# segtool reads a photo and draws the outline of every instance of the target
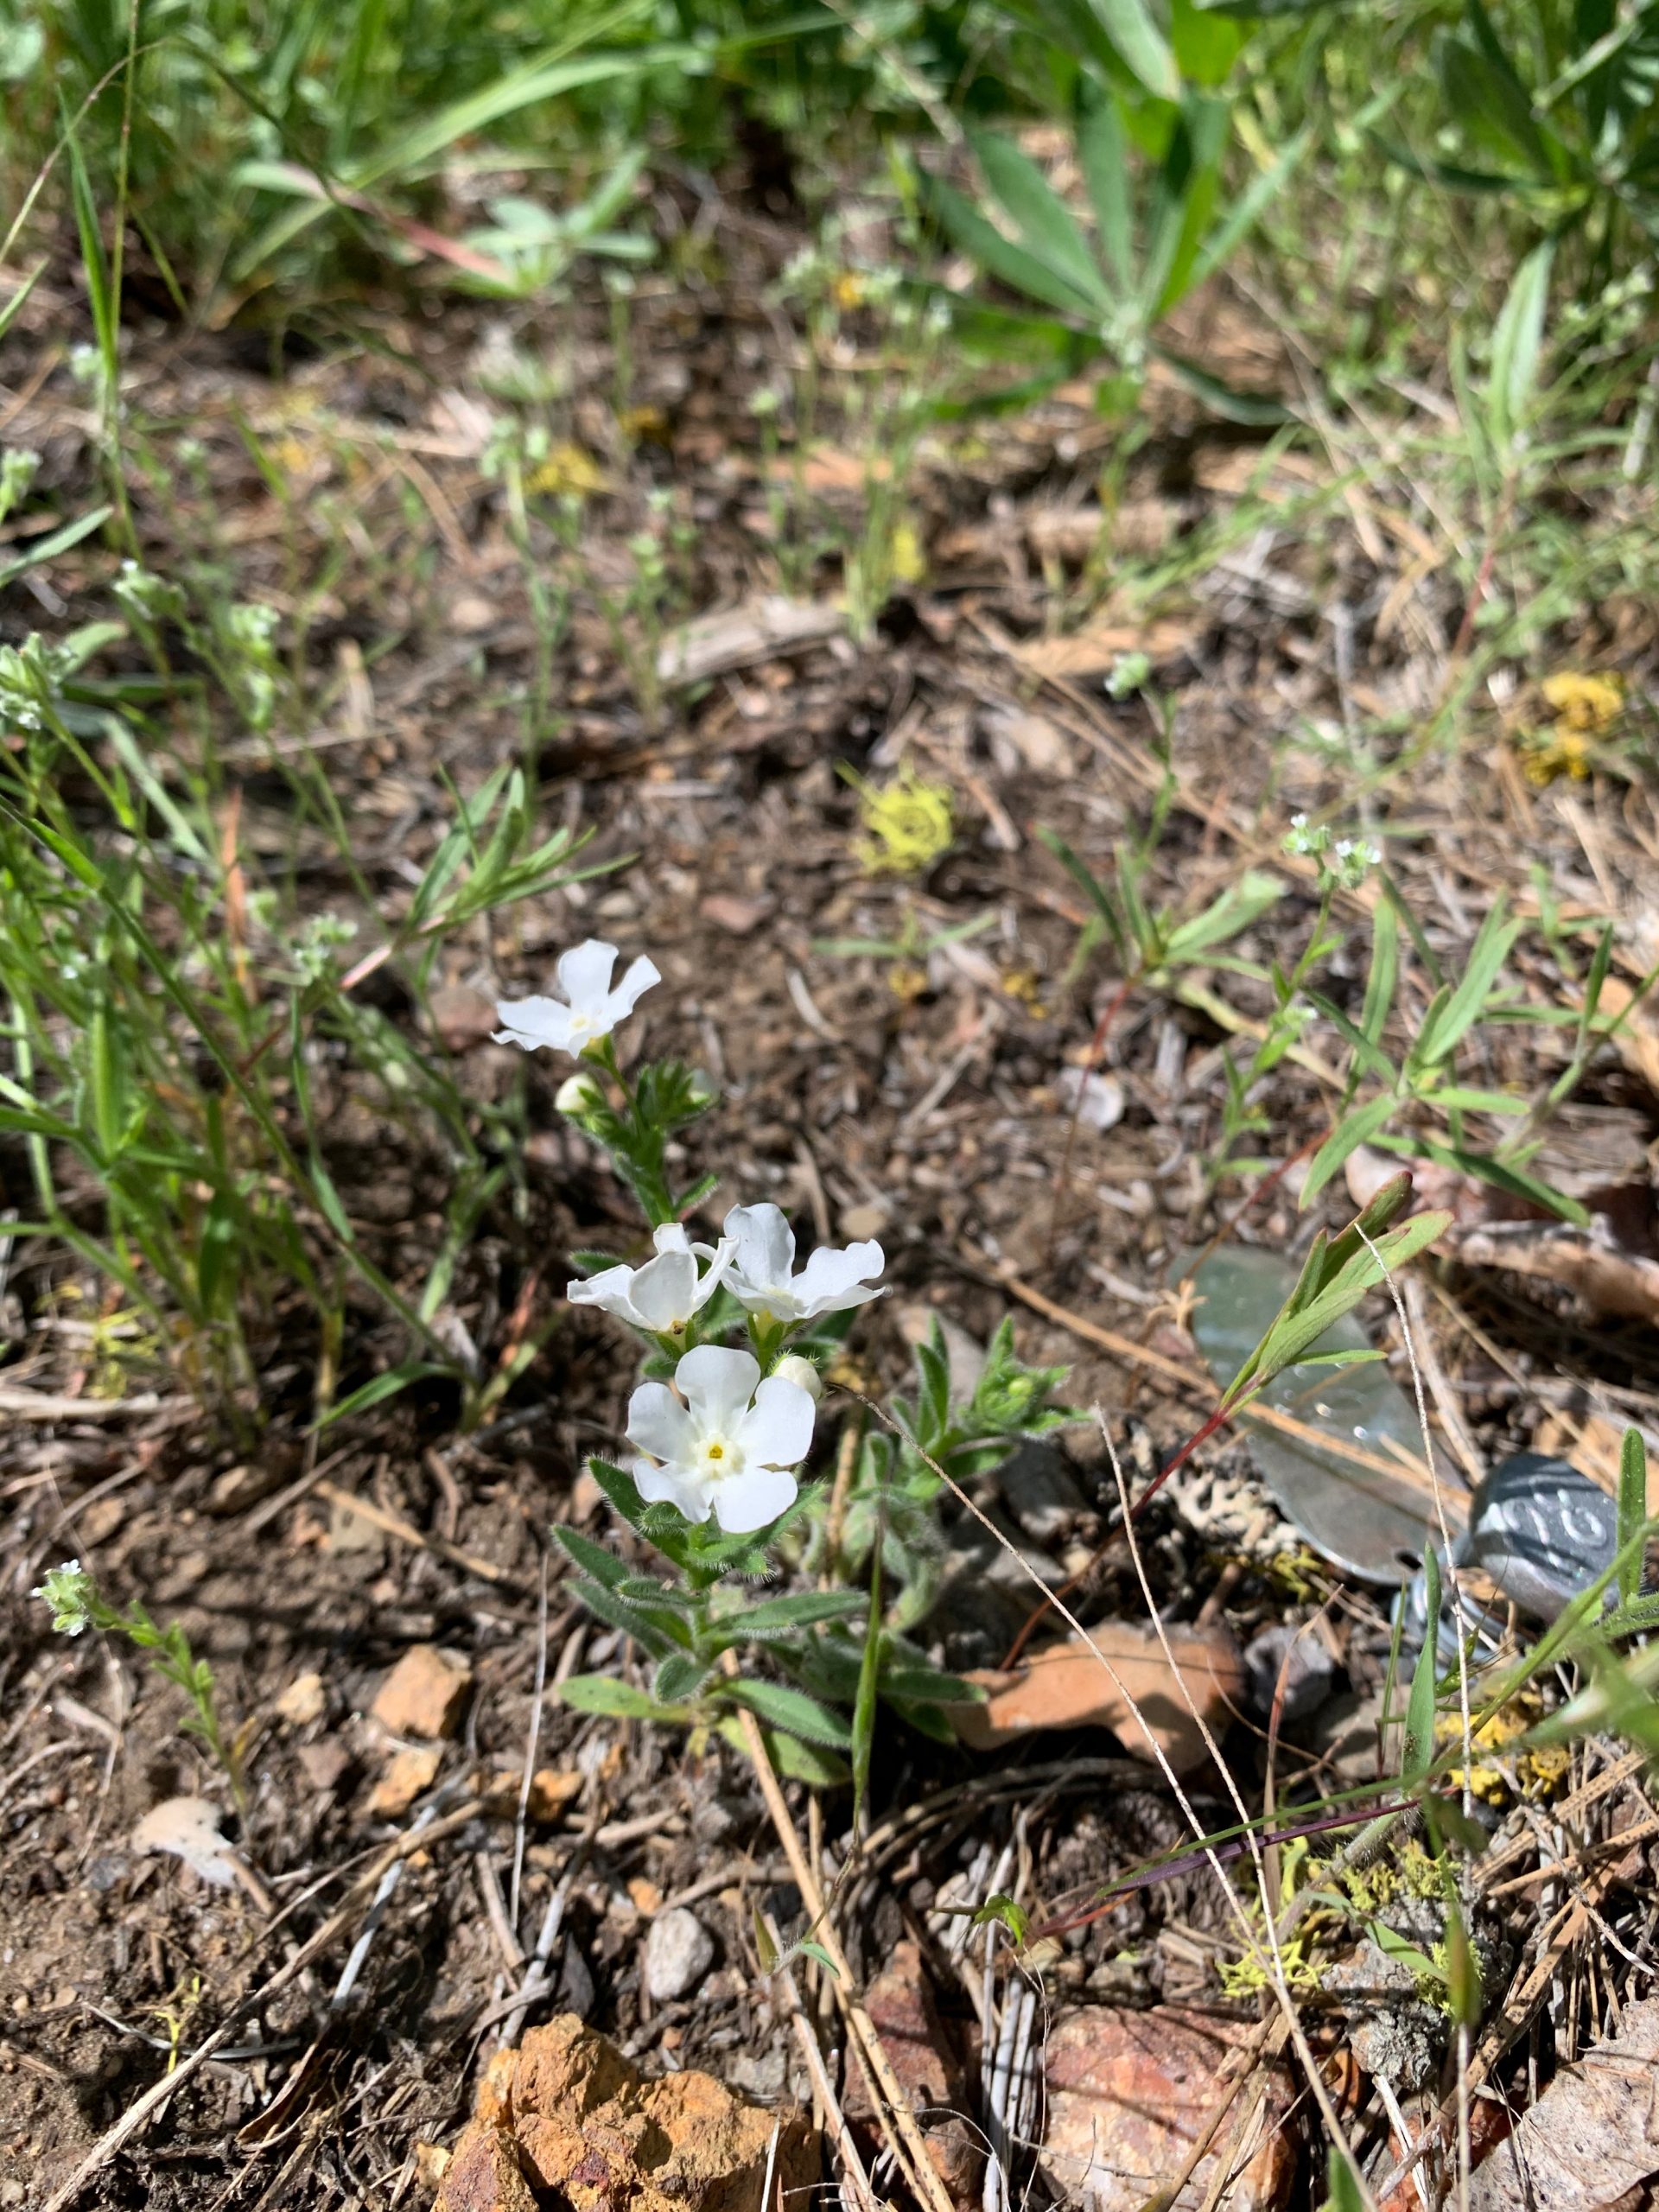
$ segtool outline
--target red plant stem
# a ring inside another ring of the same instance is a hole
[[[1225,1862],[1241,1857],[1249,1847],[1249,1839],[1238,1836],[1228,1841],[1195,1850],[1135,1873],[1113,1886],[1096,1904],[1083,1913],[1049,1920],[1027,1930],[1027,1942],[1059,1936],[1103,1917],[1125,1896],[1172,1877],[1196,1871],[1208,1864],[1212,1856]],[[1309,1821],[1261,1834],[1255,1840],[1262,1847],[1269,1847],[1343,1827],[1359,1827],[1393,1808],[1381,1801],[1363,1808],[1347,1808]]]
[[[1128,1518],[1133,1520],[1199,1446],[1227,1421],[1238,1401],[1230,1397],[1185,1441],[1130,1506]],[[1116,1539],[1120,1523],[1116,1519],[1089,1561],[1059,1586],[1053,1595],[1065,1598],[1096,1569]],[[1005,1670],[1014,1665],[1033,1629],[1049,1608],[1050,1600],[1046,1597],[1024,1623],[1002,1663]]]

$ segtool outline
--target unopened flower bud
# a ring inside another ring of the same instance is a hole
[[[558,1111],[568,1116],[579,1116],[603,1104],[603,1092],[593,1076],[579,1073],[569,1077],[562,1084],[556,1095],[555,1104]]]
[[[823,1398],[824,1386],[822,1376],[810,1361],[799,1355],[791,1354],[780,1360],[773,1370],[774,1376],[789,1381],[807,1392],[816,1403]]]

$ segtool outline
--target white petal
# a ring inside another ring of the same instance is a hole
[[[684,1252],[692,1249],[687,1233],[683,1224],[677,1223],[670,1223],[656,1229],[653,1233],[653,1242],[656,1251],[660,1254],[670,1251]]]
[[[705,1245],[692,1246],[692,1250],[707,1259],[708,1266],[699,1283],[692,1307],[693,1311],[700,1310],[721,1286],[728,1274],[735,1249],[734,1240],[722,1238],[717,1249],[712,1249]]]
[[[660,972],[648,957],[640,956],[632,962],[614,989],[609,992],[605,1011],[613,1024],[630,1014],[643,993],[661,981]]]
[[[821,1246],[811,1254],[792,1287],[806,1317],[859,1306],[880,1294],[876,1289],[861,1287],[867,1279],[880,1274],[886,1262],[880,1243],[872,1239],[840,1249]]]
[[[734,1434],[737,1422],[748,1406],[761,1373],[758,1363],[747,1351],[702,1344],[689,1351],[678,1361],[674,1381],[690,1409],[690,1418],[698,1433]]]
[[[618,954],[615,947],[602,940],[590,939],[563,954],[556,963],[557,982],[574,1010],[597,1013],[607,995]]]
[[[658,1466],[649,1460],[635,1459],[630,1471],[641,1497],[648,1502],[663,1502],[673,1504],[687,1520],[702,1524],[709,1517],[709,1503],[704,1486],[685,1468],[672,1466]]]
[[[697,1263],[690,1251],[668,1250],[639,1268],[632,1280],[632,1301],[645,1326],[658,1332],[681,1328],[696,1306]]]
[[[549,997],[533,996],[524,1001],[498,1002],[495,1014],[505,1027],[493,1034],[497,1043],[514,1042],[528,1051],[544,1046],[563,1050],[570,1050],[571,1020],[569,1008],[559,1001]]]
[[[794,1501],[798,1487],[793,1477],[782,1468],[752,1465],[742,1471],[712,1486],[712,1508],[722,1530],[729,1534],[748,1533],[764,1527],[778,1518]]]
[[[638,1320],[630,1295],[638,1272],[623,1263],[607,1268],[589,1278],[573,1281],[567,1287],[567,1300],[578,1305],[594,1306],[632,1323]]]
[[[664,1382],[647,1382],[638,1386],[630,1398],[626,1431],[629,1440],[637,1446],[664,1460],[689,1465],[695,1454],[698,1433],[685,1410]]]
[[[758,1463],[778,1466],[790,1466],[804,1459],[811,1446],[816,1409],[811,1395],[798,1382],[775,1374],[760,1383],[752,1408],[744,1417],[734,1438],[747,1464]]]
[[[734,1273],[751,1291],[788,1287],[793,1270],[796,1243],[786,1217],[779,1207],[770,1202],[733,1208],[724,1222],[725,1233],[737,1241]]]

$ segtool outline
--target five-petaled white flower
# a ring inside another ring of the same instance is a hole
[[[683,1354],[675,1370],[676,1392],[659,1381],[639,1384],[630,1399],[626,1434],[644,1455],[632,1462],[632,1475],[643,1498],[673,1503],[690,1522],[705,1522],[711,1514],[727,1534],[747,1533],[772,1523],[794,1500],[798,1486],[791,1470],[810,1450],[815,1414],[814,1400],[798,1383],[777,1374],[761,1381],[760,1363],[746,1351],[702,1344]]]
[[[617,948],[605,941],[590,939],[563,954],[556,963],[557,982],[566,999],[537,995],[523,1001],[498,1002],[496,1013],[504,1027],[494,1034],[497,1043],[514,1042],[528,1051],[545,1046],[579,1056],[586,1046],[603,1040],[632,1012],[641,994],[661,980],[658,969],[647,956],[634,959],[613,989],[611,982],[618,955]]]
[[[693,1315],[715,1294],[726,1275],[737,1249],[735,1238],[723,1237],[717,1248],[690,1242],[683,1225],[671,1223],[656,1230],[653,1239],[657,1256],[637,1268],[620,1264],[569,1285],[566,1296],[573,1303],[595,1306],[647,1332],[674,1335],[682,1332]],[[699,1273],[699,1261],[708,1263]]]
[[[861,1305],[884,1294],[870,1281],[885,1266],[880,1243],[870,1239],[840,1249],[821,1247],[811,1253],[798,1275],[794,1270],[796,1240],[785,1214],[772,1203],[734,1207],[723,1223],[726,1236],[736,1241],[736,1254],[728,1276],[729,1287],[747,1310],[779,1322],[794,1323]]]

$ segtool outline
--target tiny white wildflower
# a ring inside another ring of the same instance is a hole
[[[611,980],[619,955],[616,947],[601,940],[590,939],[563,954],[556,963],[557,981],[565,1000],[545,996],[497,1003],[497,1015],[505,1027],[495,1033],[495,1042],[514,1042],[527,1051],[546,1046],[579,1056],[586,1046],[603,1040],[632,1010],[641,994],[661,980],[659,970],[646,956],[635,958],[614,988]]]
[[[734,1207],[725,1218],[724,1233],[736,1241],[737,1249],[729,1279],[732,1292],[748,1310],[781,1322],[796,1323],[863,1304],[884,1294],[870,1281],[886,1264],[880,1243],[870,1239],[840,1249],[822,1247],[811,1253],[798,1275],[795,1271],[796,1239],[783,1211],[772,1203]]]
[[[723,1237],[717,1248],[690,1242],[683,1225],[670,1223],[653,1232],[657,1256],[637,1268],[620,1263],[569,1286],[566,1295],[571,1303],[594,1306],[652,1334],[681,1334],[694,1314],[715,1294],[726,1276],[737,1249],[735,1238]]]
[[[642,1497],[673,1503],[690,1522],[705,1522],[712,1514],[723,1532],[747,1533],[770,1524],[794,1502],[798,1484],[791,1471],[810,1449],[816,1408],[810,1393],[789,1377],[774,1374],[762,1381],[759,1363],[748,1351],[702,1344],[684,1354],[676,1368],[674,1389],[658,1381],[640,1384],[630,1400],[626,1434],[641,1453],[630,1470]]]
[[[43,1584],[32,1590],[30,1595],[47,1603],[53,1609],[53,1630],[73,1637],[80,1634],[89,1624],[87,1605],[92,1586],[92,1576],[81,1568],[79,1559],[73,1559],[48,1572]]]

